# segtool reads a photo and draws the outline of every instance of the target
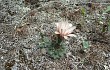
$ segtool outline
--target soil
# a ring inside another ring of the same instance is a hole
[[[110,1],[108,0],[89,0],[91,1],[86,0],[82,1],[83,0],[0,0],[0,70],[110,70],[110,23],[109,19],[110,15],[110,12],[104,13],[103,13],[107,8],[108,5],[109,7]],[[47,54],[47,50],[44,48],[39,48],[40,40],[42,38],[40,34],[41,33],[48,36],[49,37],[55,31],[56,27],[54,23],[58,22],[61,20],[67,20],[75,26],[77,27],[73,33],[77,35],[77,38],[68,38],[70,39],[65,41],[67,50],[65,56],[58,59],[53,59]],[[89,41],[89,46],[88,48],[84,48],[82,39]]]

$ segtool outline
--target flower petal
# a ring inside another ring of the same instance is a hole
[[[66,36],[63,37],[66,39],[68,39],[68,37]]]
[[[62,22],[55,23],[57,28],[57,31],[55,31],[55,34],[59,34],[66,39],[69,37],[67,36],[74,37],[72,36],[76,37],[77,36],[73,34],[69,34],[73,32],[72,31],[77,27],[73,26],[73,28],[71,23],[68,23],[68,21],[60,21]]]
[[[69,25],[68,21],[64,21],[66,22],[62,21],[61,24],[63,25],[60,26],[62,30],[62,32],[60,33],[64,34],[67,29],[71,27],[71,25]]]
[[[55,31],[55,34],[61,34],[57,31]]]
[[[74,26],[70,28],[65,31],[65,35],[68,34],[72,33],[72,31],[77,27]]]
[[[58,28],[58,23],[56,23],[55,24]]]
[[[78,37],[74,34],[68,34],[70,35],[66,35],[72,37]]]
[[[72,27],[72,24],[69,24],[69,27]]]
[[[72,24],[71,24],[66,21],[64,23],[65,28],[64,26],[64,29],[68,29],[68,28],[72,27]]]

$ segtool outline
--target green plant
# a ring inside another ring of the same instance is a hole
[[[71,35],[72,31],[77,27],[73,26],[75,27],[72,27],[72,24],[71,24],[66,21],[67,22],[61,21],[63,22],[56,23],[57,28],[57,32],[56,30],[54,35],[53,33],[50,37],[47,37],[41,33],[41,41],[39,45],[40,48],[46,48],[47,50],[48,56],[49,54],[51,58],[56,59],[63,57],[65,55],[66,51],[64,40],[69,38],[68,37],[68,36],[72,37],[75,36],[76,38],[76,35],[72,34]]]
[[[89,47],[89,42],[87,40],[83,40],[83,46],[85,49]]]
[[[86,10],[83,6],[81,9],[81,12],[84,17],[86,14]]]
[[[47,49],[47,53],[49,56],[50,57],[54,59],[59,59],[57,58],[63,57],[66,52],[65,44],[63,40],[63,38],[62,38],[58,35],[54,34],[56,35],[52,35],[51,38],[44,36],[43,35],[40,41],[39,47],[40,49],[44,48]]]
[[[109,19],[108,26],[108,30],[110,33],[110,21]]]
[[[63,57],[66,52],[66,50],[65,46],[64,41],[63,42],[61,38],[58,38],[59,36],[58,35],[56,36],[57,38],[55,39],[51,41],[51,45],[48,47],[48,51],[47,52],[50,56],[51,57],[54,59],[59,59],[57,58]]]
[[[104,10],[104,13],[110,12],[110,6],[109,7],[108,5],[106,10]]]

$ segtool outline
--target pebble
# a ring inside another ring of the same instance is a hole
[[[0,58],[3,59],[3,56]]]

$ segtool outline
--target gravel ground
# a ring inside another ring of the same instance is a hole
[[[110,70],[110,33],[108,29],[109,27],[108,21],[109,21],[110,14],[108,13],[104,14],[102,13],[106,8],[109,4],[110,0],[90,0],[92,1],[84,0],[82,3],[82,0],[75,0],[70,2],[70,0],[0,0],[0,70]],[[47,54],[47,50],[44,48],[39,48],[40,41],[41,37],[40,33],[47,35],[48,37],[55,31],[56,27],[54,23],[59,21],[65,19],[77,27],[74,32],[77,36],[77,38],[69,38],[69,40],[65,41],[67,50],[65,56],[59,59],[53,59]],[[89,43],[89,47],[88,48],[84,48],[82,44],[82,39],[86,39]],[[102,18],[100,21],[100,17]]]

